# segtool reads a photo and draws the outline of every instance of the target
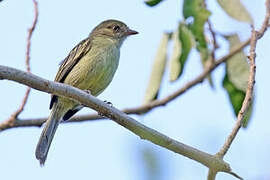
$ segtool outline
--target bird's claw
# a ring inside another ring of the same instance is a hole
[[[113,104],[111,102],[104,100],[104,104],[105,103],[110,106],[113,107]]]
[[[113,104],[111,102],[104,100],[104,104],[105,103],[111,107],[113,107]],[[105,117],[105,115],[99,112],[98,111],[98,115],[104,117]]]
[[[87,90],[83,90],[85,93],[86,91],[86,93],[91,95],[91,91],[86,89]]]

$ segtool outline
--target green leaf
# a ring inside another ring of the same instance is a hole
[[[245,97],[246,89],[247,91],[248,81],[249,71],[249,67],[246,56],[245,55],[243,51],[241,51],[230,58],[226,63],[226,72],[225,76],[223,80],[223,86],[226,90],[229,96],[235,115],[237,116],[240,110]],[[227,35],[226,40],[227,38],[230,44],[230,51],[241,44],[238,35],[234,34],[232,35],[228,36]],[[243,127],[246,127],[250,118],[252,111],[252,109],[253,99],[249,108],[243,123]]]
[[[181,72],[181,66],[182,68],[180,61],[180,57],[182,53],[182,47],[179,37],[179,30],[177,27],[177,29],[174,33],[173,31],[172,39],[174,43],[173,50],[171,58],[169,62],[170,62],[169,66],[170,70],[170,74],[169,77],[171,82],[177,80]]]
[[[170,60],[170,81],[172,82],[178,79],[181,75],[183,71],[185,63],[189,54],[191,49],[195,44],[194,38],[191,32],[184,23],[180,23],[178,28],[173,34],[172,38],[174,42],[174,46],[172,56]]]
[[[245,92],[240,90],[235,87],[233,83],[229,80],[228,75],[226,72],[224,79],[223,80],[223,86],[226,90],[230,98],[231,104],[232,104],[235,115],[237,116],[239,111],[240,111],[242,104],[243,101],[245,96]]]
[[[249,106],[246,114],[244,118],[242,126],[245,128],[247,127],[252,114],[253,107],[253,103],[255,98],[254,96],[253,99],[251,101],[250,106]]]
[[[144,1],[146,5],[147,3],[147,5],[152,7],[160,3],[162,0],[147,0],[145,1]]]
[[[169,39],[169,35],[168,33],[164,33],[161,40],[156,56],[154,60],[154,65],[153,63],[152,71],[150,76],[150,80],[148,85],[144,99],[143,104],[146,104],[152,101],[158,97],[158,93],[160,88],[161,83],[165,68],[166,64],[167,56],[167,48]]]
[[[246,22],[246,23],[253,24],[253,20],[249,13],[246,9],[244,5],[242,4],[240,0],[217,0],[219,4],[229,16],[239,21]]]
[[[224,78],[223,81],[223,86],[226,90],[229,96],[230,100],[231,103],[234,111],[235,116],[237,117],[240,110],[245,97],[245,92],[236,88],[233,83],[229,80],[227,73],[226,73]],[[243,123],[243,127],[247,127],[249,121],[252,114],[253,107],[253,103],[254,97],[253,100],[251,102],[245,117],[244,118]]]
[[[202,48],[204,49],[207,48],[207,45],[204,34],[204,25],[211,13],[203,7],[204,0],[185,0],[184,3],[183,10],[183,14],[185,18],[186,19],[190,17],[193,17],[194,19],[192,24],[190,24],[190,28],[195,37],[195,38],[198,43],[197,47],[200,52],[201,47]]]
[[[229,80],[239,89],[245,92],[247,88],[248,84],[249,68],[249,64],[248,64],[246,56],[243,51],[242,51],[229,58],[231,59],[227,61],[227,71]],[[229,40],[230,46],[230,51],[237,47],[241,44],[240,40],[237,34],[234,34],[230,36],[225,37]]]
[[[199,52],[200,52],[201,60],[202,64],[204,68],[207,67],[207,66],[211,59],[210,58],[210,52],[205,38],[204,31],[204,25],[208,19],[208,18],[211,14],[204,6],[204,0],[186,0],[184,1],[183,14],[185,18],[186,19],[192,17],[193,17],[193,24],[192,22],[189,26],[197,42],[197,46],[196,47]],[[207,78],[211,86],[212,88],[213,86],[213,82],[210,73]]]

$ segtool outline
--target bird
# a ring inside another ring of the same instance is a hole
[[[102,22],[93,29],[87,38],[83,40],[73,48],[65,59],[61,63],[55,78],[54,82],[64,83],[88,92],[93,96],[97,96],[104,91],[106,87],[110,84],[118,67],[120,55],[120,48],[123,42],[128,36],[138,34],[138,32],[129,28],[126,24],[118,20],[110,19]],[[61,121],[65,121],[69,119],[84,106],[75,101],[65,97],[53,95],[52,94],[49,108],[52,109],[43,129],[36,148],[35,155],[37,160],[39,160],[41,166],[44,165],[47,158],[50,146],[58,126]]]

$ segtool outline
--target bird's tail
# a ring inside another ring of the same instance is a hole
[[[56,131],[58,126],[59,125],[62,118],[61,108],[59,106],[56,102],[52,108],[52,109],[48,119],[42,132],[39,140],[37,145],[35,154],[37,159],[40,161],[40,165],[44,165],[45,162],[47,157],[50,146]]]

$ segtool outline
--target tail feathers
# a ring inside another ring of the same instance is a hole
[[[50,146],[56,131],[59,124],[60,124],[61,118],[62,118],[58,108],[57,109],[57,105],[55,105],[52,109],[52,110],[49,117],[41,134],[39,141],[37,145],[35,154],[37,159],[40,161],[40,165],[44,165],[45,162],[47,157]]]

